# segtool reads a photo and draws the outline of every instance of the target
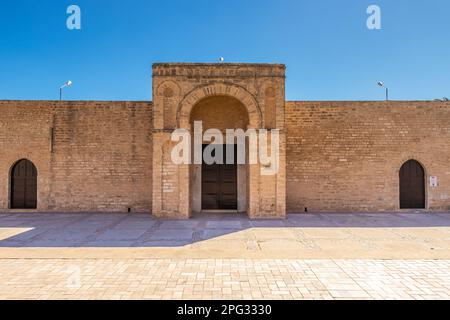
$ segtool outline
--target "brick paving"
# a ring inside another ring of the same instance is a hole
[[[297,260],[271,259],[267,260],[223,259],[89,259],[7,259],[1,261],[0,272],[0,299],[450,299],[450,260],[435,261],[429,260],[392,260],[388,261],[374,260]]]
[[[242,216],[201,216],[188,221],[156,220],[146,215],[49,214],[0,214],[0,299],[450,299],[450,214],[341,214],[291,215],[287,220],[251,221]]]

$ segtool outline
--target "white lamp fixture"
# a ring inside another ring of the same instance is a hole
[[[60,102],[62,99],[62,94],[63,90],[65,87],[69,87],[73,85],[73,82],[69,80],[70,81],[68,81],[60,87]]]
[[[383,88],[385,88],[386,96],[386,101],[390,100],[389,99],[389,89],[385,86],[384,82],[380,82],[382,81],[378,82],[378,86],[379,86]]]

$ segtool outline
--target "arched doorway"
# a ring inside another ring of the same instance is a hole
[[[400,170],[400,209],[425,209],[425,173],[424,169],[420,163],[414,160],[410,160],[403,164]]]
[[[31,161],[23,159],[16,163],[13,167],[11,171],[11,209],[37,209],[37,169]]]
[[[244,164],[237,164],[237,145],[226,144],[225,137],[223,144],[220,148],[220,163],[196,165],[191,165],[191,200],[193,211],[198,212],[215,210],[247,212],[247,166]],[[201,121],[203,132],[209,129],[217,129],[225,136],[226,129],[241,129],[245,131],[249,123],[249,116],[246,108],[241,101],[231,96],[219,95],[204,98],[194,105],[190,114],[190,120],[191,130],[194,131],[194,122]],[[229,152],[234,153],[234,159],[233,163],[227,163],[226,159]],[[209,146],[210,141],[203,141],[203,151]]]

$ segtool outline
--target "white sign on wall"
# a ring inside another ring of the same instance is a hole
[[[430,186],[433,187],[433,188],[438,186],[438,178],[435,176],[430,176]]]

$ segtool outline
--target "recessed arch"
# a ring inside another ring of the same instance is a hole
[[[193,212],[206,212],[209,210],[218,210],[247,212],[247,166],[235,163],[226,163],[227,154],[233,153],[237,160],[237,146],[234,141],[231,143],[224,137],[220,147],[223,163],[219,164],[208,164],[204,162],[201,164],[191,166],[190,171],[191,200]],[[234,97],[229,95],[213,95],[204,98],[197,102],[191,110],[190,115],[190,126],[193,131],[195,128],[194,123],[200,121],[202,126],[202,133],[209,129],[215,129],[221,131],[224,136],[227,130],[243,129],[245,131],[249,126],[249,115],[246,107],[241,101]],[[202,151],[204,151],[211,141],[205,139],[203,142]]]
[[[37,209],[37,180],[38,172],[36,166],[29,159],[21,159],[14,163],[10,171],[10,205],[11,209]]]
[[[179,94],[181,90],[179,86],[176,82],[168,80],[167,80],[163,82],[156,88],[156,93],[161,96],[166,97],[167,97],[169,91],[173,92],[172,93],[171,96],[179,95]]]
[[[186,95],[179,105],[177,111],[177,124],[179,128],[190,129],[190,114],[195,105],[205,98],[215,96],[229,96],[238,100],[246,107],[249,118],[249,127],[257,129],[261,128],[262,118],[262,114],[257,102],[253,96],[244,88],[234,84],[222,83],[216,83],[198,87]]]
[[[205,130],[213,128],[221,130],[224,134],[226,129],[242,129],[246,130],[249,124],[249,117],[247,109],[244,104],[234,97],[228,96],[215,95],[204,98],[197,103],[191,110],[190,117],[190,124],[193,129],[193,121],[202,121],[203,129]]]
[[[426,205],[425,178],[425,170],[423,166],[417,160],[411,159],[404,163],[400,169],[399,173],[400,195],[400,209],[425,209]]]

